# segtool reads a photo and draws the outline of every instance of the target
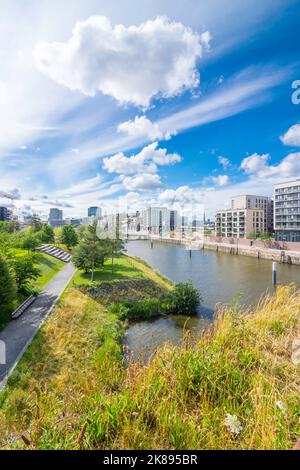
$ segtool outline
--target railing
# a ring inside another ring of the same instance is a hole
[[[35,295],[32,295],[23,302],[12,314],[12,319],[16,319],[20,317],[31,304],[36,300],[37,296],[37,294],[33,294]]]

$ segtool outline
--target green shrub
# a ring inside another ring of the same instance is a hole
[[[120,319],[123,320],[127,319],[130,320],[138,320],[152,318],[161,314],[164,313],[162,305],[160,300],[156,298],[150,298],[138,302],[132,301],[126,301],[117,304],[115,303],[111,305],[111,312],[117,314]]]
[[[197,308],[200,304],[202,300],[201,296],[197,288],[194,287],[191,281],[187,281],[189,282],[176,284],[174,290],[171,295],[169,301],[169,306],[171,313],[181,315],[192,315],[197,312]]]

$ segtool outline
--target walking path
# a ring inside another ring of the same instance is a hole
[[[68,263],[47,285],[34,303],[26,310],[22,316],[15,320],[12,320],[5,329],[0,332],[0,343],[5,345],[6,353],[6,364],[0,364],[0,390],[3,388],[9,376],[12,372],[28,347],[36,334],[50,313],[56,302],[72,278],[76,271],[76,269],[72,263]]]

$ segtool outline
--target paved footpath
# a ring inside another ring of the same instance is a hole
[[[21,358],[37,332],[49,315],[56,302],[72,278],[76,271],[76,269],[72,263],[67,263],[58,273],[46,286],[42,292],[31,306],[17,319],[10,322],[5,329],[0,332],[0,341],[4,342],[6,351],[6,365],[0,364],[0,390],[3,388],[9,376]]]

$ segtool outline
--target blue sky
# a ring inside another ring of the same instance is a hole
[[[125,208],[133,210],[152,204],[179,207],[190,204],[204,204],[207,215],[212,216],[217,209],[226,207],[232,195],[243,193],[272,194],[273,183],[300,177],[300,105],[292,103],[292,83],[300,78],[299,30],[300,6],[298,0],[231,0],[142,1],[138,0],[84,1],[33,0],[26,2],[0,0],[0,54],[2,65],[0,73],[0,193],[14,191],[18,197],[16,204],[20,212],[37,212],[44,216],[52,206],[63,207],[65,216],[84,216],[89,205],[98,205],[108,212]]]

